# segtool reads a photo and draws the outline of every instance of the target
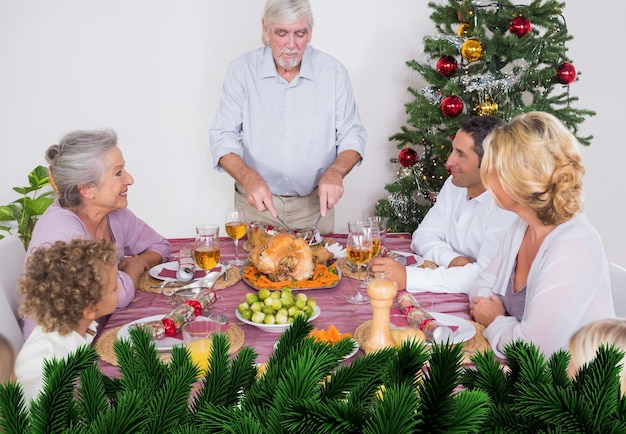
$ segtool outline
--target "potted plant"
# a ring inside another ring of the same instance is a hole
[[[25,248],[27,249],[31,239],[33,229],[38,219],[45,211],[54,200],[53,196],[55,192],[50,189],[46,190],[45,187],[49,186],[50,182],[47,168],[39,165],[28,174],[29,185],[22,187],[13,187],[13,190],[22,196],[7,205],[0,206],[0,221],[5,222],[14,222],[13,226],[0,226],[0,230],[12,235],[15,229]],[[0,233],[0,240],[6,236]]]

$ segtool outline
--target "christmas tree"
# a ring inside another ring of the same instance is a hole
[[[448,175],[445,163],[451,147],[451,140],[458,129],[464,116],[485,115],[496,115],[507,121],[519,113],[538,110],[552,113],[566,125],[583,145],[589,145],[592,136],[582,137],[578,136],[578,128],[587,116],[596,115],[593,111],[572,107],[578,98],[570,94],[569,85],[579,79],[579,74],[567,53],[566,42],[574,37],[567,33],[566,21],[562,13],[565,3],[552,0],[535,0],[528,4],[514,4],[508,1],[448,0],[439,4],[428,2],[433,11],[430,17],[435,24],[438,34],[425,37],[423,50],[427,61],[409,60],[406,65],[420,74],[427,84],[422,90],[408,88],[414,100],[405,105],[409,123],[390,138],[400,151],[391,163],[399,166],[396,180],[385,186],[390,195],[376,204],[374,214],[388,217],[390,231],[413,232],[434,202],[439,191]]]

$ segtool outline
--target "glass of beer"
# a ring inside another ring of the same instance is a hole
[[[380,235],[380,242],[384,245],[386,238],[387,231],[388,219],[387,217],[376,216],[367,217],[370,224],[374,224],[378,226],[379,231]]]
[[[370,302],[369,297],[361,291],[365,285],[362,285],[361,270],[362,266],[368,262],[372,257],[373,252],[372,245],[371,232],[365,231],[362,226],[361,228],[348,234],[346,250],[348,260],[357,266],[357,290],[355,295],[351,296],[346,299],[350,304],[365,304]]]
[[[229,264],[235,266],[240,267],[246,262],[238,258],[238,241],[246,234],[246,227],[244,211],[242,209],[234,208],[228,208],[226,213],[225,226],[226,232],[229,237],[233,239],[235,251],[234,256],[234,260],[230,261]]]
[[[194,244],[194,258],[197,266],[207,271],[208,271],[215,267],[219,263],[220,257],[219,234],[219,226],[214,224],[204,224],[196,226],[196,236]]]
[[[211,352],[211,348],[213,335],[221,331],[222,324],[216,321],[208,319],[198,319],[184,325],[182,329],[183,339],[186,347],[191,357],[192,362],[198,366],[201,371],[200,375],[204,376],[209,366],[209,359]]]

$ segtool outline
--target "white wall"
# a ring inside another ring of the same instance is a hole
[[[26,185],[26,174],[38,164],[45,164],[44,150],[69,130],[106,127],[116,129],[129,171],[136,179],[129,192],[130,208],[167,237],[192,236],[195,224],[203,222],[223,223],[224,211],[232,202],[232,181],[228,175],[214,171],[209,151],[208,129],[219,100],[225,68],[234,57],[260,45],[260,21],[264,0],[0,0],[0,204],[17,198],[10,187]],[[342,232],[348,219],[370,215],[377,199],[387,196],[383,186],[395,178],[395,168],[387,161],[399,151],[387,139],[407,121],[403,105],[410,100],[407,86],[421,87],[420,78],[404,64],[406,60],[422,57],[422,36],[434,33],[426,0],[312,0],[316,22],[311,44],[340,59],[350,71],[357,101],[369,135],[365,161],[345,179],[346,194],[337,208],[336,229]],[[585,150],[587,207],[589,216],[602,235],[610,260],[626,265],[625,236],[621,223],[621,197],[616,193],[626,151],[616,139],[625,95],[621,71],[614,63],[622,53],[624,3],[601,0],[592,9],[583,2],[568,1],[565,10],[568,27],[575,39],[568,44],[570,56],[583,75],[570,89],[580,99],[576,106],[596,110],[599,114],[584,123],[583,132],[596,136],[590,148]]]

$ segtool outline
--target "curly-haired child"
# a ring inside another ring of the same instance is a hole
[[[60,241],[37,249],[28,259],[25,270],[18,283],[18,291],[23,297],[20,307],[20,314],[33,319],[37,325],[18,354],[15,365],[16,378],[23,388],[26,400],[35,399],[43,386],[43,367],[45,359],[63,358],[81,346],[92,342],[97,329],[96,320],[113,312],[116,306],[120,290],[117,277],[118,254],[114,243],[83,239],[74,239],[68,242]]]

